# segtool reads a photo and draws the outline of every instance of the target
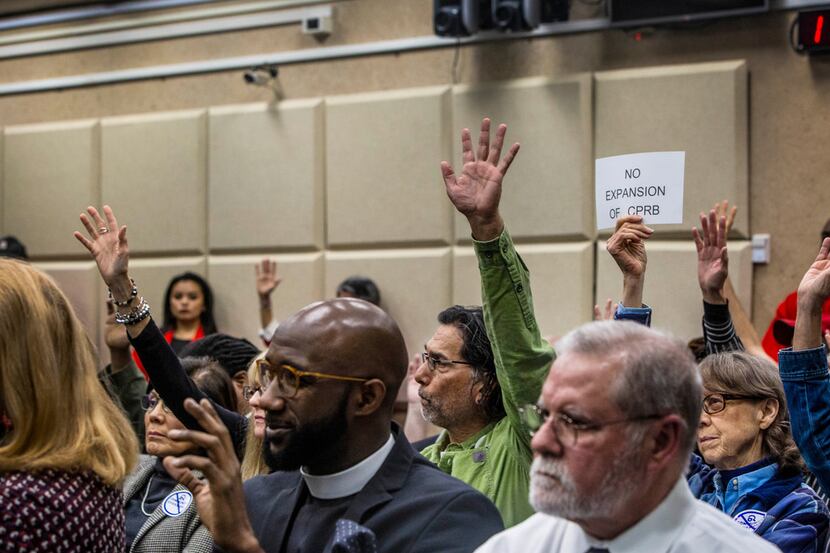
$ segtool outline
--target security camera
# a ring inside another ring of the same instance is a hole
[[[265,86],[268,84],[269,78],[268,76],[262,73],[257,71],[250,70],[244,72],[243,77],[246,83],[257,86]]]
[[[243,78],[246,83],[251,85],[265,87],[271,89],[274,94],[278,99],[282,97],[282,92],[278,78],[279,70],[276,65],[264,65],[255,67],[243,73]]]
[[[478,32],[480,25],[480,0],[434,0],[434,30],[436,35],[451,37],[469,36]]]

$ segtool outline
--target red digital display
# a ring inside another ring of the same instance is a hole
[[[799,50],[809,53],[830,52],[830,31],[827,27],[830,23],[830,9],[799,12],[798,20],[798,46]]]

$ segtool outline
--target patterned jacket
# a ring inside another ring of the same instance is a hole
[[[723,511],[739,524],[777,546],[785,553],[821,553],[825,551],[830,527],[830,515],[826,506],[810,487],[805,485],[800,474],[784,476],[775,464],[762,466],[725,482],[719,470],[706,464],[699,456],[693,454],[687,477],[693,495]],[[727,498],[727,509],[724,508],[724,498]]]
[[[130,547],[130,553],[211,553],[213,549],[212,538],[206,527],[203,526],[197,512],[195,504],[191,503],[183,514],[177,517],[168,516],[159,505],[141,528]],[[156,457],[142,454],[138,465],[124,482],[124,506],[134,496],[144,489],[153,473]],[[180,484],[173,488],[173,492],[188,490]]]

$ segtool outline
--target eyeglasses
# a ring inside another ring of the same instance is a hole
[[[254,387],[248,385],[244,385],[242,390],[243,398],[248,401],[255,395],[262,392],[262,388],[258,386]]]
[[[551,413],[545,409],[535,404],[529,404],[518,409],[520,417],[532,437],[550,420],[554,429],[556,437],[562,445],[572,447],[577,444],[580,432],[598,431],[607,426],[631,422],[641,421],[661,418],[664,415],[656,414],[599,422],[579,422],[564,413]]]
[[[146,411],[150,411],[154,410],[157,405],[161,404],[163,411],[168,414],[172,412],[166,405],[157,395],[153,394],[148,394],[141,397],[141,404],[142,408]]]
[[[269,388],[272,382],[276,381],[280,392],[280,396],[286,398],[293,398],[301,387],[313,385],[319,379],[325,379],[354,382],[367,382],[369,378],[350,377],[300,370],[286,364],[272,365],[265,360],[258,360],[257,365],[260,375],[261,392],[263,392]]]
[[[428,368],[433,372],[437,371],[440,373],[446,373],[452,365],[457,364],[462,365],[473,366],[473,364],[465,361],[444,359],[435,356],[426,351],[420,353],[422,362],[427,363]]]
[[[754,396],[735,394],[713,393],[705,396],[703,400],[703,411],[707,414],[712,415],[722,412],[726,407],[728,401],[755,400],[766,399],[759,396]]]

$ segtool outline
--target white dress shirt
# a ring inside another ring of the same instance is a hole
[[[612,540],[604,541],[595,539],[584,532],[580,526],[565,519],[538,513],[522,523],[494,536],[478,549],[475,553],[585,553],[592,547],[607,549],[611,553],[768,553],[781,552],[778,548],[737,524],[727,516],[713,507],[694,498],[685,479],[680,480],[660,505],[636,524]]]

